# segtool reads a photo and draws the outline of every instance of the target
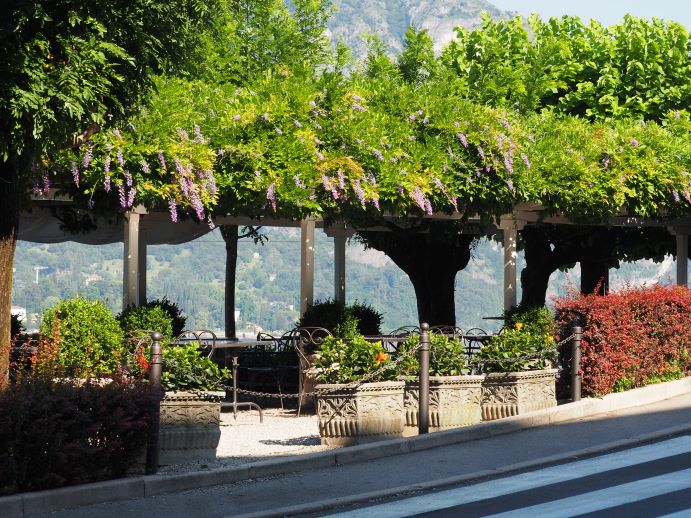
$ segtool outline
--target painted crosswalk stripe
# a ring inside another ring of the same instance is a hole
[[[689,469],[643,479],[635,482],[613,486],[607,488],[527,507],[512,510],[507,512],[489,515],[492,518],[533,518],[537,516],[548,516],[552,518],[566,518],[582,514],[608,509],[623,504],[641,501],[656,496],[662,495],[691,487],[691,469]]]
[[[601,472],[628,467],[662,458],[691,452],[691,436],[687,435],[651,445],[643,446],[623,451],[521,474],[480,483],[390,502],[328,516],[332,518],[376,518],[403,517],[438,510],[536,488],[551,484],[573,480]]]

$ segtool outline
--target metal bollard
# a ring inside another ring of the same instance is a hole
[[[427,434],[429,431],[429,353],[430,349],[429,326],[427,323],[422,323],[420,327],[420,362],[419,385],[419,401],[418,434]]]
[[[157,397],[158,404],[154,411],[147,449],[145,470],[146,474],[153,474],[157,473],[159,462],[159,439],[160,417],[161,384],[162,364],[162,350],[161,346],[162,334],[158,332],[152,333],[151,357],[149,375],[149,381]]]
[[[582,327],[575,325],[572,328],[572,360],[571,383],[571,397],[572,401],[579,401],[581,398],[581,376],[580,372],[581,362],[581,351],[582,331]]]

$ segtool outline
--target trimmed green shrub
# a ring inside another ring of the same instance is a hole
[[[430,357],[429,374],[433,376],[458,376],[471,373],[465,346],[462,340],[458,338],[453,338],[437,333],[430,333]],[[417,376],[420,370],[419,351],[404,358],[400,365],[401,375],[406,376]],[[399,354],[405,354],[419,344],[419,335],[413,334],[398,349]]]
[[[89,382],[80,385],[69,381],[56,382],[45,376],[31,376],[9,386],[0,394],[0,495],[54,488],[121,477],[133,469],[144,450],[150,429],[152,412],[158,403],[154,392],[145,384],[116,379],[112,383],[100,384]]]
[[[54,336],[58,345],[57,358],[58,364],[64,368],[64,373],[69,376],[88,377],[100,376],[114,373],[120,365],[124,355],[123,333],[116,319],[102,302],[79,297],[61,301],[43,313],[40,331],[43,336]]]
[[[355,335],[346,339],[330,336],[324,339],[314,356],[314,365],[317,371],[316,378],[325,383],[348,383],[356,381],[386,366],[390,366],[392,368],[385,368],[376,376],[368,381],[385,381],[395,379],[398,373],[393,364],[389,353],[385,350],[381,341],[369,342],[361,335]]]
[[[322,301],[316,301],[308,307],[305,313],[296,325],[299,327],[322,327],[334,332],[345,324],[348,318],[355,318],[357,321],[357,328],[359,333],[365,335],[377,335],[381,333],[380,328],[383,316],[370,306],[355,301],[352,305],[344,305],[332,299],[327,299]]]
[[[179,336],[185,328],[187,318],[182,313],[181,309],[177,304],[170,301],[166,296],[162,298],[148,301],[145,306],[150,308],[157,307],[161,308],[169,315],[172,320],[172,336],[175,337]]]
[[[126,308],[116,317],[126,337],[135,337],[141,335],[143,331],[153,332],[157,331],[163,334],[165,340],[170,341],[173,336],[173,320],[169,313],[160,306],[141,305],[141,306],[130,305]]]

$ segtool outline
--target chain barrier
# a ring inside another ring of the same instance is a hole
[[[205,380],[207,384],[221,391],[231,391],[235,390],[240,394],[262,398],[298,399],[312,395],[326,395],[348,389],[354,389],[370,381],[386,371],[396,367],[407,358],[417,353],[421,345],[419,341],[416,345],[404,353],[399,355],[391,362],[367,374],[358,380],[347,384],[342,384],[337,387],[299,393],[282,393],[255,391],[246,389],[236,388],[221,382]],[[479,361],[471,358],[468,363],[478,367],[482,365],[499,363],[512,362],[535,359],[539,359],[552,352],[557,352],[560,347],[573,340],[574,334],[541,351],[513,358],[504,358],[496,360],[489,360]],[[183,368],[173,361],[165,360],[164,366],[169,365],[179,368],[185,374],[191,374],[191,371],[184,372]],[[192,389],[188,391],[195,394],[203,395],[204,391]]]

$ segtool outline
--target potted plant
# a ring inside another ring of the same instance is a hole
[[[345,333],[342,328],[352,324],[346,322],[339,332],[342,337],[326,336],[314,356],[314,365],[317,379],[321,382],[315,388],[318,423],[322,445],[339,446],[357,444],[402,436],[404,423],[403,408],[404,381],[396,381],[397,372],[388,353],[380,342],[369,342],[353,328]]]
[[[431,332],[430,337],[429,418],[430,431],[435,431],[474,424],[481,421],[481,398],[483,375],[472,375],[464,344],[459,338]],[[404,395],[405,428],[404,436],[417,435],[419,411],[419,353],[405,357],[401,364],[401,374],[406,383]],[[416,347],[419,342],[419,335],[413,335],[399,348],[399,352],[404,354]]]
[[[554,347],[555,343],[556,325],[550,312],[545,308],[535,308],[530,310],[514,312],[506,316],[507,328],[495,336],[479,350],[474,359],[479,368],[486,373],[483,383],[481,404],[483,420],[492,420],[556,406],[555,385],[557,369],[552,368],[558,354]]]
[[[196,341],[181,345],[171,345],[172,327],[172,317],[161,307],[155,305],[129,306],[118,318],[126,334],[137,344],[129,360],[129,372],[135,376],[144,376],[148,371],[150,356],[139,344],[146,343],[142,338],[148,338],[148,332],[137,331],[143,329],[156,329],[163,334],[163,365],[161,383],[164,394],[160,407],[159,450],[159,461],[161,465],[181,463],[197,460],[213,460],[216,456],[216,450],[220,437],[220,423],[221,401],[225,396],[223,385],[231,376],[229,369],[220,369],[200,348]]]

